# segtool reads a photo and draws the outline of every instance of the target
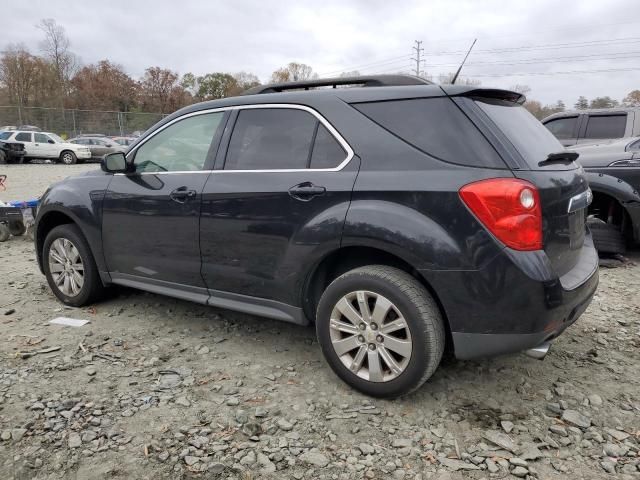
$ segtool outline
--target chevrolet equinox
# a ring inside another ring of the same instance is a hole
[[[191,105],[171,114],[142,135],[127,151],[104,156],[101,169],[72,177],[51,186],[40,200],[35,237],[38,263],[54,294],[66,305],[81,306],[94,302],[109,285],[116,284],[302,325],[315,324],[319,344],[330,367],[349,385],[371,396],[394,397],[416,390],[434,373],[447,346],[459,360],[526,350],[531,356],[544,357],[552,340],[583,314],[598,284],[598,258],[584,218],[592,196],[575,153],[566,151],[551,133],[521,106],[525,97],[515,92],[466,86],[440,86],[408,75],[332,79],[260,86],[234,97]]]

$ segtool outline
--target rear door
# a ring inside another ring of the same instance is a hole
[[[19,132],[15,134],[13,139],[14,141],[22,143],[26,152],[26,156],[34,158],[37,157],[37,149],[34,144],[33,139],[33,132]]]
[[[204,189],[201,222],[201,238],[204,280],[210,289],[276,300],[295,305],[296,282],[303,281],[302,266],[327,251],[339,246],[343,224],[357,172],[358,162],[350,148],[334,128],[314,110],[297,105],[242,106],[231,120],[234,124],[221,148],[216,166]]]
[[[550,154],[563,152],[564,148],[553,135],[538,122],[526,109],[516,103],[491,99],[476,98],[475,103],[493,122],[504,137],[504,141],[518,166],[512,170],[516,177],[529,181],[538,188],[542,207],[543,219],[543,246],[557,274],[561,276],[567,273],[577,265],[585,239],[585,231],[586,210],[590,199],[587,183],[581,167],[575,162],[567,160],[545,162]]]
[[[102,234],[105,259],[113,280],[117,283],[132,285],[141,284],[171,289],[171,294],[194,300],[207,301],[206,289],[200,273],[201,263],[199,235],[199,224],[202,190],[210,171],[219,139],[219,132],[224,128],[225,112],[200,112],[177,119],[156,131],[140,143],[138,148],[128,155],[129,161],[133,157],[134,171],[127,174],[115,174],[104,197]]]
[[[628,127],[627,112],[618,112],[616,113],[590,113],[585,115],[585,122],[584,120],[577,144],[597,143],[599,140],[623,138],[631,135],[631,126]]]

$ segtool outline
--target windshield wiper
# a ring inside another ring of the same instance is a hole
[[[579,156],[578,152],[566,151],[562,151],[564,152],[550,153],[546,159],[538,163],[540,167],[556,163],[571,163],[575,161]]]

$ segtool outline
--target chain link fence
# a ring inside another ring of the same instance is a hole
[[[137,131],[144,131],[167,115],[157,113],[105,111],[36,107],[0,106],[0,129],[5,126],[13,126],[30,125],[38,127],[44,131],[56,133],[64,138],[71,138],[81,134],[102,134],[110,136],[125,136]]]

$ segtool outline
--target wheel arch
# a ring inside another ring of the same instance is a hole
[[[587,172],[587,178],[591,189],[593,193],[593,200],[588,210],[589,215],[594,214],[604,221],[607,221],[608,213],[604,213],[600,210],[611,201],[614,201],[617,209],[614,213],[614,221],[627,222],[627,224],[621,223],[625,233],[636,242],[640,242],[640,193],[623,180],[600,172]]]
[[[312,266],[308,274],[302,292],[301,304],[306,317],[311,321],[315,322],[315,311],[320,297],[327,286],[336,278],[346,272],[359,267],[370,265],[384,265],[398,268],[408,273],[418,280],[428,291],[436,303],[443,319],[446,333],[447,350],[452,346],[451,330],[445,309],[437,293],[420,272],[412,266],[409,260],[387,250],[379,247],[350,245],[341,247],[329,252]]]

